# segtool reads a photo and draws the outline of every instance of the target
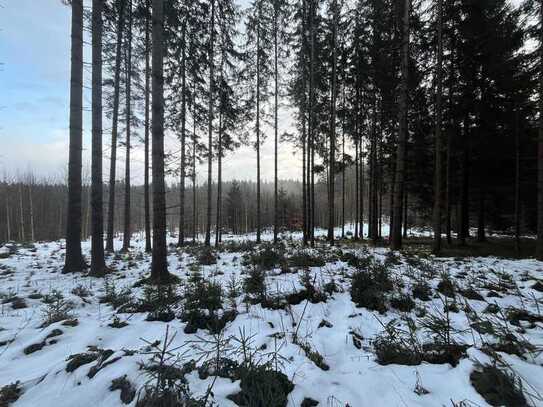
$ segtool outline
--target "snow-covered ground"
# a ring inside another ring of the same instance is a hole
[[[492,333],[480,333],[470,327],[477,318],[505,324],[506,329],[535,346],[519,356],[500,351],[493,356],[520,380],[529,405],[543,406],[543,358],[540,354],[543,342],[543,325],[540,312],[542,292],[531,287],[542,279],[543,263],[532,260],[510,260],[494,258],[447,259],[419,258],[416,254],[391,256],[386,249],[374,249],[356,244],[346,244],[336,249],[323,249],[319,252],[305,252],[328,258],[324,267],[310,267],[313,284],[320,289],[333,280],[337,289],[321,302],[304,301],[275,310],[245,301],[242,289],[235,298],[236,318],[227,324],[222,334],[227,343],[224,357],[241,360],[235,345],[243,334],[252,338],[252,346],[261,356],[279,358],[278,367],[295,386],[288,396],[288,406],[299,407],[305,398],[317,401],[319,406],[484,406],[489,405],[470,383],[470,373],[493,358],[482,349],[498,340]],[[135,299],[143,296],[143,288],[132,286],[150,271],[150,257],[142,251],[143,242],[139,239],[129,255],[112,256],[107,262],[116,270],[106,280],[77,274],[61,274],[64,252],[62,242],[39,243],[33,248],[19,248],[17,253],[0,260],[0,368],[0,387],[19,381],[21,392],[14,406],[123,406],[119,390],[110,391],[111,381],[125,375],[137,391],[149,381],[139,363],[149,360],[148,342],[163,340],[167,326],[182,363],[195,359],[198,366],[205,362],[202,351],[213,336],[201,328],[194,334],[184,333],[186,323],[177,318],[167,322],[146,320],[148,313],[123,313],[100,301],[106,281],[115,285],[117,292],[129,287]],[[415,322],[417,341],[429,342],[431,334],[422,326],[423,316],[443,314],[443,301],[456,303],[459,312],[450,312],[453,342],[468,345],[466,354],[454,368],[450,363],[432,364],[424,361],[418,365],[378,364],[373,342],[393,319],[405,329],[408,318]],[[423,276],[432,289],[429,301],[414,299],[416,307],[407,313],[390,307],[383,313],[356,306],[350,295],[351,277],[356,270],[345,261],[345,252],[384,262],[394,286],[393,296],[401,292],[408,293]],[[235,280],[240,288],[250,266],[243,265],[243,253],[219,251],[217,264],[197,267],[191,249],[177,250],[172,245],[168,259],[170,272],[181,278],[181,291],[192,270],[200,269],[205,279],[219,282],[225,291]],[[185,375],[194,397],[202,396],[213,383],[212,401],[219,406],[236,406],[227,396],[240,391],[240,381],[226,378],[200,378],[196,370]],[[302,268],[287,273],[277,268],[266,273],[267,296],[272,297],[301,290]],[[73,304],[70,319],[78,319],[75,327],[60,321],[44,327],[45,312],[51,307],[43,302],[57,292]],[[101,359],[84,364],[71,372],[66,371],[69,356],[86,352],[89,348],[113,351],[101,369],[90,379],[88,373]],[[458,290],[454,300],[438,295],[437,288],[443,273],[448,274]],[[505,315],[512,306],[534,317],[531,325],[524,320],[512,325]],[[322,356],[328,370],[318,367],[302,348],[301,342]],[[292,237],[285,250],[287,257],[301,251],[297,235]],[[482,299],[469,299],[458,292],[471,287]],[[115,317],[128,324],[121,328],[110,326]],[[489,304],[497,304],[499,312],[492,314],[485,313]],[[228,298],[224,298],[224,309],[233,308]],[[86,241],[82,248],[88,256],[90,246]],[[175,313],[181,312],[182,299]]]

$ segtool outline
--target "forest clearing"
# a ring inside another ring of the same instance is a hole
[[[3,0],[0,6],[0,318],[0,407],[268,407],[543,406],[543,0]]]

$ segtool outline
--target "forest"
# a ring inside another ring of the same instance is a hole
[[[68,160],[61,176],[7,168],[0,182],[0,407],[15,406],[265,406],[543,406],[543,295],[543,0],[58,0],[50,6],[69,9],[69,86]]]

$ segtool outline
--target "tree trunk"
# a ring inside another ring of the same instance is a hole
[[[519,107],[517,106],[515,110],[515,122],[514,126],[515,132],[515,190],[514,194],[515,216],[515,245],[516,253],[517,257],[520,257],[520,140],[519,117]]]
[[[114,237],[115,227],[114,223],[115,209],[116,169],[117,142],[118,134],[118,121],[120,98],[120,78],[122,58],[122,48],[124,25],[124,16],[125,0],[119,0],[119,15],[117,25],[116,54],[115,62],[114,83],[113,111],[112,116],[112,132],[111,141],[110,164],[109,187],[108,213],[106,247],[106,251],[110,252],[114,252]]]
[[[310,182],[310,226],[309,230],[310,234],[310,241],[311,247],[314,247],[315,217],[315,173],[314,169],[315,159],[315,93],[315,15],[315,0],[310,0],[310,6],[309,10],[310,16],[310,60],[309,109],[309,134],[310,166],[309,170]]]
[[[462,151],[461,166],[460,170],[461,176],[460,205],[459,230],[458,236],[461,245],[466,245],[466,240],[469,236],[469,224],[470,226],[469,217],[469,171],[468,167],[469,163],[469,149],[468,142],[469,120],[466,116],[464,120],[464,126],[462,134]]]
[[[401,59],[401,77],[399,107],[399,128],[396,163],[396,167],[394,209],[394,220],[393,224],[391,248],[398,251],[402,246],[402,208],[405,177],[405,147],[407,139],[408,125],[407,126],[408,81],[409,59],[409,30],[410,0],[405,0],[403,12],[402,36]]]
[[[346,194],[345,185],[346,165],[345,156],[345,85],[343,85],[343,104],[342,109],[343,107],[342,126],[342,178],[341,182],[342,186],[342,194],[341,201],[342,199],[341,216],[341,225],[342,223],[341,236],[343,240],[345,237],[345,220],[346,222],[345,213],[345,198]]]
[[[125,145],[126,149],[125,164],[124,219],[123,243],[122,252],[129,252],[131,234],[131,170],[130,166],[131,140],[131,123],[132,119],[131,106],[132,55],[132,1],[129,0],[128,5],[128,36],[126,56],[126,136]]]
[[[438,45],[436,76],[437,85],[436,94],[436,107],[435,130],[435,151],[434,196],[433,218],[434,228],[434,240],[433,251],[435,255],[439,255],[441,251],[441,190],[442,182],[441,178],[442,172],[442,153],[441,149],[442,127],[442,70],[443,61],[442,16],[443,0],[438,0],[437,9],[438,16],[437,20],[438,24],[438,31],[437,35]]]
[[[543,1],[540,7],[540,47],[539,76],[539,120],[538,124],[539,130],[538,138],[537,169],[538,176],[537,181],[537,227],[536,254],[536,259],[543,261]]]
[[[278,0],[274,1],[274,243],[277,243],[278,239],[278,93],[279,89],[278,80],[278,7]]]
[[[481,186],[479,200],[478,226],[477,231],[477,242],[483,242],[486,240],[485,227],[485,190],[484,186]]]
[[[256,242],[261,243],[261,189],[260,146],[260,20],[257,23],[257,33],[256,56],[256,70],[257,74],[256,81],[256,143],[257,165],[257,183],[256,187],[257,189],[256,196],[257,201]]]
[[[361,196],[359,188],[360,186],[359,180],[360,172],[359,170],[360,160],[359,146],[360,142],[358,137],[357,124],[357,120],[355,117],[355,129],[354,133],[355,141],[354,139],[355,145],[355,200],[354,229],[354,238],[356,241],[359,237],[359,206],[361,202],[360,196]]]
[[[25,229],[24,215],[23,194],[23,186],[22,182],[20,182],[19,187],[19,203],[20,215],[19,219],[20,229],[20,242],[24,242],[26,238]]]
[[[102,146],[102,26],[103,0],[93,0],[92,5],[92,140],[91,209],[91,264],[90,275],[100,277],[104,275],[106,271],[104,255],[103,226],[103,201]]]
[[[167,258],[166,229],[166,214],[164,168],[164,105],[163,84],[164,80],[163,69],[163,58],[164,0],[153,0],[152,63],[153,76],[152,81],[152,157],[153,161],[152,170],[153,200],[153,238],[151,279],[156,282],[164,282],[169,278]]]
[[[211,221],[212,179],[212,147],[213,125],[213,102],[214,80],[214,47],[215,27],[214,23],[215,17],[215,1],[211,0],[211,10],[210,33],[209,60],[209,104],[208,108],[209,112],[208,123],[208,171],[207,194],[207,209],[206,226],[205,245],[210,247],[211,235]]]
[[[328,239],[331,245],[334,245],[335,209],[335,165],[336,121],[337,71],[336,73],[337,57],[337,48],[336,44],[337,38],[338,12],[338,7],[337,0],[333,0],[333,5],[332,42],[332,65],[330,117],[330,134],[329,157],[329,180],[328,213]]]
[[[5,241],[10,242],[11,240],[11,231],[10,212],[8,195],[6,193],[6,215],[7,231],[6,229],[7,235],[7,240]]]
[[[184,19],[182,30],[182,55],[181,68],[182,82],[181,93],[182,91],[181,99],[181,147],[180,170],[180,192],[179,227],[178,246],[183,246],[185,237],[185,187],[186,165],[185,151],[186,137],[186,18]]]
[[[151,74],[150,59],[151,46],[150,41],[150,0],[146,0],[146,4],[145,35],[145,119],[144,152],[145,156],[144,171],[144,196],[145,238],[146,242],[145,247],[145,252],[150,253],[152,249],[151,240],[150,202],[149,173],[150,166],[149,159],[149,144],[150,122],[150,76]]]
[[[71,48],[71,73],[70,96],[70,136],[68,182],[68,205],[66,239],[66,252],[64,273],[81,271],[86,267],[81,250],[82,186],[82,113],[83,65],[83,0],[72,0],[72,9]]]
[[[196,242],[197,226],[197,207],[196,184],[196,146],[197,142],[196,131],[196,121],[193,116],[193,121],[192,159],[192,196],[193,200],[192,213],[192,240],[194,244]],[[193,115],[195,111],[193,104]],[[195,98],[194,92],[192,97]],[[194,105],[196,100],[193,100]]]
[[[30,219],[31,237],[31,241],[35,243],[35,232],[34,215],[33,198],[32,185],[32,181],[31,181],[28,188],[29,198]]]
[[[216,223],[215,246],[218,247],[221,240],[221,235],[222,215],[221,211],[222,207],[222,156],[223,152],[222,139],[223,135],[222,110],[222,106],[219,115],[219,122],[218,145],[218,159],[217,182],[217,194],[216,217]],[[222,65],[221,68],[222,71]]]

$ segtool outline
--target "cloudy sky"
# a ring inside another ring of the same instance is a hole
[[[66,175],[68,147],[70,20],[70,8],[62,4],[61,0],[0,0],[0,63],[0,130],[0,171],[11,174],[32,170],[35,174],[50,178],[64,179]],[[226,179],[254,179],[256,170],[256,154],[250,147],[245,147],[224,159],[224,173]],[[282,146],[280,150],[279,178],[298,178],[301,174],[300,157],[294,157],[290,146]],[[271,180],[273,176],[273,145],[269,136],[262,150],[263,178]],[[84,125],[84,164],[88,169],[90,144],[90,119],[86,113]],[[141,182],[143,172],[141,148],[137,146],[134,151],[134,182]],[[175,139],[168,135],[167,143],[172,150],[176,148]],[[90,108],[90,93],[86,92],[83,105]],[[110,137],[105,130],[104,147],[108,150]],[[206,177],[206,170],[203,166],[199,172],[201,178]],[[123,164],[119,162],[118,173],[124,175]],[[288,115],[283,115],[281,124],[288,123]],[[110,128],[109,120],[105,120],[103,128]],[[85,71],[87,83],[90,78],[90,72]],[[104,170],[108,173],[107,159]],[[87,61],[90,56],[87,51],[86,56]],[[120,156],[125,155],[121,149]]]

